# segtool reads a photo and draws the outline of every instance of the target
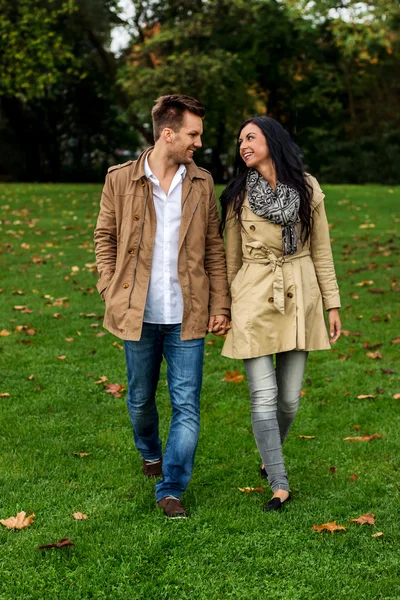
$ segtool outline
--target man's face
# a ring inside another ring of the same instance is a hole
[[[185,112],[182,126],[178,132],[172,132],[171,141],[169,147],[169,156],[177,164],[190,164],[193,159],[194,152],[202,146],[201,137],[203,130],[203,123],[201,118],[189,112]]]

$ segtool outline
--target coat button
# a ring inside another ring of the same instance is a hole
[[[256,229],[257,228],[253,225],[251,225],[250,228],[251,231],[255,231]]]
[[[130,248],[128,251],[129,254],[131,255],[135,254],[135,250],[134,248]]]
[[[272,297],[268,298],[268,302],[271,303],[275,302],[274,301],[274,299],[275,298]]]
[[[134,215],[133,219],[136,221],[138,221],[140,217],[138,216],[140,215]]]
[[[292,297],[293,299],[293,293],[289,292],[287,293],[287,297],[291,299]]]
[[[124,283],[123,285],[123,289],[124,287],[125,289],[129,287],[129,284],[128,283]]]

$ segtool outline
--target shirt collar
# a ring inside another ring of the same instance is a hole
[[[148,154],[145,156],[144,169],[146,177],[159,185],[159,181],[157,177],[153,174],[149,165],[148,158]],[[180,165],[174,177],[178,175],[180,175],[182,180],[182,182],[186,175],[186,167],[184,164],[180,164]]]

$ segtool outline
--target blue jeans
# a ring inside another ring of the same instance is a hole
[[[204,339],[180,340],[181,324],[163,325],[144,323],[140,341],[124,341],[128,378],[128,392],[127,403],[130,419],[133,427],[135,445],[144,460],[159,459],[162,455],[162,443],[159,437],[159,420],[156,402],[156,392],[163,355],[167,363],[167,376],[172,412],[169,434],[164,453],[162,479],[156,483],[156,502],[169,495],[180,498],[182,493],[187,487],[191,478],[200,427],[200,397],[204,348]]]

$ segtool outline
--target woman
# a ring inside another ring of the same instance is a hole
[[[263,510],[279,510],[290,497],[288,479],[283,460],[282,446],[298,409],[304,372],[309,351],[327,349],[339,338],[341,330],[339,314],[340,300],[330,245],[329,230],[324,208],[324,195],[317,181],[304,172],[298,149],[283,128],[274,120],[265,116],[256,116],[244,122],[239,131],[234,176],[221,196],[222,212],[222,229],[226,229],[226,250],[228,277],[232,299],[232,327],[227,336],[222,354],[227,357],[244,359],[250,391],[253,433],[263,462],[261,472],[265,472],[274,494]],[[323,309],[328,311],[330,341],[326,330]],[[276,370],[272,359],[276,354]]]

